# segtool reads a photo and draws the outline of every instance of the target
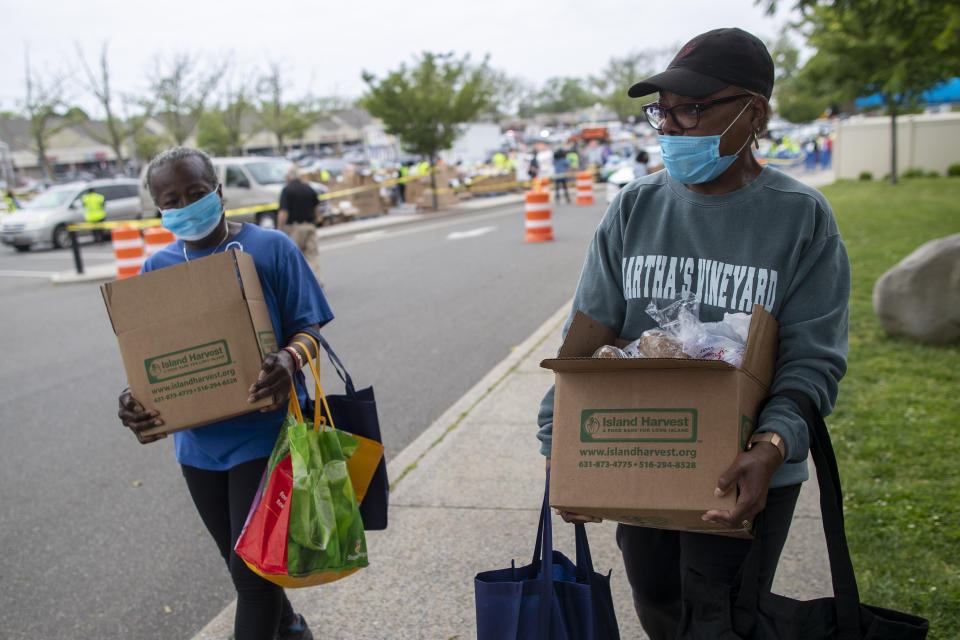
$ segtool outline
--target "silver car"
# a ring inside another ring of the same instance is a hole
[[[82,196],[94,190],[104,196],[105,221],[141,219],[141,214],[138,184],[135,179],[116,178],[64,184],[51,187],[28,202],[24,203],[22,208],[3,218],[0,224],[0,242],[12,246],[19,251],[27,251],[37,244],[50,244],[59,249],[69,245],[70,239],[67,227],[71,224],[85,221],[85,213]],[[80,231],[83,236],[93,235],[91,231]]]

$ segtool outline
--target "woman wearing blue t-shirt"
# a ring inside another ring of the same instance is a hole
[[[175,147],[153,159],[146,173],[146,184],[161,213],[161,224],[179,239],[147,259],[141,271],[146,272],[236,248],[253,256],[276,337],[284,347],[264,359],[258,381],[249,388],[251,404],[270,396],[276,401],[270,407],[174,434],[175,451],[194,503],[229,567],[237,594],[234,638],[238,640],[309,639],[313,637],[302,616],[294,612],[282,588],[253,573],[233,551],[246,518],[286,412],[291,381],[307,355],[316,358],[314,347],[292,336],[308,328],[316,330],[334,317],[322,291],[298,247],[283,233],[225,219],[221,187],[209,156],[198,150]],[[119,398],[121,421],[147,442],[158,438],[141,436],[140,431],[164,423],[157,411],[145,411],[126,389]],[[302,400],[306,391],[298,384],[298,395]]]

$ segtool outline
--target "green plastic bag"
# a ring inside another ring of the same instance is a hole
[[[310,422],[298,422],[288,414],[285,428],[292,465],[293,484],[289,526],[287,572],[290,577],[302,577],[321,573],[342,576],[369,565],[363,523],[345,462],[360,444],[351,434],[335,429],[315,430]]]

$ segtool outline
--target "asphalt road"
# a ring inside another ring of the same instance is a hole
[[[43,250],[22,255],[0,246],[0,291],[4,364],[0,373],[0,546],[6,564],[0,582],[0,638],[110,638],[165,639],[190,637],[234,597],[227,573],[188,496],[173,456],[171,439],[144,446],[123,430],[116,417],[116,395],[126,385],[116,344],[96,282],[52,287],[48,274],[72,268],[71,252]],[[604,209],[600,204],[590,207],[559,206],[554,212],[555,242],[524,244],[522,204],[323,241],[321,246],[327,295],[337,318],[323,331],[359,384],[375,386],[388,457],[402,449],[572,295],[589,239]],[[86,264],[111,260],[109,245],[83,247]],[[342,389],[329,365],[322,375],[328,393]],[[531,407],[531,440],[536,409]]]

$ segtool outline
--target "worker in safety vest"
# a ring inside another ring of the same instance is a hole
[[[406,193],[405,194],[406,180],[410,174],[412,162],[404,162],[399,168],[398,173],[399,182],[395,185],[395,198],[397,205],[401,205],[405,203]]]
[[[12,192],[8,189],[5,194],[3,199],[6,206],[6,212],[11,213],[19,209],[19,204],[15,197],[13,196]]]
[[[501,171],[505,168],[507,160],[506,155],[501,152],[498,152],[493,155],[492,159],[494,167],[497,171]]]
[[[105,219],[104,202],[104,196],[92,190],[83,195],[81,199],[85,210],[85,220],[89,223],[97,223],[101,222]],[[99,229],[94,229],[94,237],[96,242],[102,242],[106,237],[105,231]]]
[[[575,148],[571,148],[571,149],[566,155],[567,162],[571,171],[575,171],[579,170],[580,166],[580,162],[579,155]]]

